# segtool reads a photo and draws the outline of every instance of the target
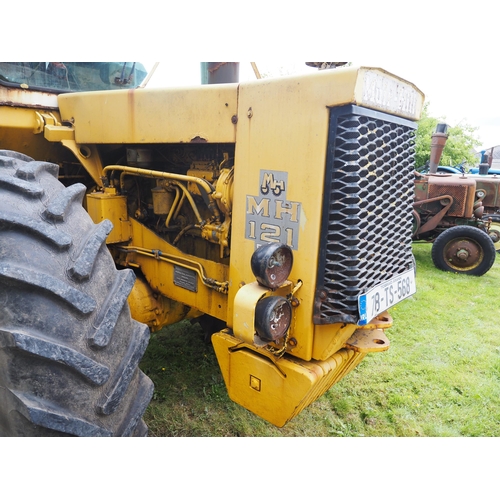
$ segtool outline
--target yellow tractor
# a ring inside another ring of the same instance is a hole
[[[379,68],[326,66],[324,70],[300,76],[240,82],[231,78],[194,87],[147,88],[147,73],[140,63],[0,63],[0,434],[11,436],[145,436],[148,430],[142,419],[153,393],[153,383],[138,369],[151,332],[183,319],[198,318],[210,327],[211,339],[230,398],[280,428],[352,370],[370,353],[388,350],[389,341],[384,331],[393,324],[387,309],[415,292],[415,272],[412,254],[414,179],[414,134],[425,96],[412,84]],[[202,63],[209,77],[237,63]]]

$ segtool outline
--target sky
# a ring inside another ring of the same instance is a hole
[[[414,59],[397,57],[380,59],[373,55],[351,61],[354,66],[378,67],[409,81],[418,87],[425,95],[425,99],[429,104],[429,112],[431,116],[442,119],[450,126],[466,124],[478,129],[473,133],[480,142],[478,150],[489,148],[500,144],[500,89],[499,76],[495,72],[494,65],[488,63],[473,65],[467,64],[461,59],[437,57]],[[180,63],[160,63],[147,87],[196,85],[200,84],[200,63],[196,61],[184,61]],[[286,59],[281,62],[258,61],[254,61],[260,72],[275,76],[314,72],[318,70],[306,66],[304,62],[294,62]],[[257,79],[249,62],[240,62],[240,81],[248,81]],[[155,63],[145,63],[147,68],[151,69]]]
[[[471,3],[448,0],[421,0],[409,3],[398,0],[358,0],[354,2],[327,2],[316,0],[293,4],[282,0],[254,0],[247,2],[216,0],[209,2],[170,2],[167,15],[150,0],[132,4],[128,10],[122,3],[88,0],[73,22],[55,29],[62,38],[61,43],[49,43],[50,36],[37,38],[41,25],[54,23],[53,13],[67,11],[67,2],[52,0],[50,10],[45,3],[33,3],[23,19],[23,30],[14,22],[2,26],[2,36],[9,41],[3,52],[12,60],[77,60],[96,61],[111,60],[162,61],[150,86],[195,85],[200,83],[199,60],[253,60],[261,70],[293,66],[297,72],[312,71],[302,63],[289,61],[336,59],[351,61],[355,65],[380,67],[413,83],[425,94],[432,117],[445,118],[448,125],[467,124],[477,128],[476,137],[482,142],[478,149],[500,145],[500,65],[498,61],[498,36],[496,26],[500,17],[500,5],[490,0],[475,0]],[[8,1],[2,9],[4,19],[16,19],[19,14],[18,4]],[[255,78],[248,62],[240,65],[240,78]],[[178,81],[175,71],[183,74],[183,82]]]

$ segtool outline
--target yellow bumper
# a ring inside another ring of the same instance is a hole
[[[305,361],[285,356],[279,360],[263,349],[252,346],[222,331],[212,335],[212,341],[230,398],[237,403],[276,426],[281,427],[324,393],[335,383],[356,367],[367,354],[351,349],[341,349],[325,361]]]

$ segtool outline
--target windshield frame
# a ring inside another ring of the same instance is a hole
[[[91,62],[56,63],[29,63],[1,62],[0,67],[0,85],[10,88],[38,91],[53,94],[61,94],[79,92],[130,89],[138,88],[147,76],[147,71],[141,63]]]

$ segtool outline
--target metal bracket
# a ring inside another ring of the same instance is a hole
[[[390,342],[382,329],[357,329],[351,337],[346,342],[345,347],[361,353],[378,352],[389,350]]]

